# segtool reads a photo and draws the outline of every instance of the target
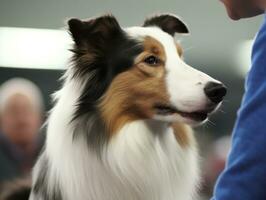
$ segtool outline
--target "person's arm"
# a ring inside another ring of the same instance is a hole
[[[238,118],[233,132],[232,147],[227,163],[226,168],[219,178],[215,187],[213,200],[266,200],[266,19],[260,31],[257,36],[253,49],[252,60],[252,67],[246,82],[246,92],[240,109],[238,113]]]

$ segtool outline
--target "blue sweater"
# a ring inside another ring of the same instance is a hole
[[[232,148],[224,171],[219,178],[215,188],[213,200],[266,200],[266,15],[264,21],[264,22],[257,36],[253,47],[252,56],[252,66],[246,81],[246,90],[238,116],[233,133]]]

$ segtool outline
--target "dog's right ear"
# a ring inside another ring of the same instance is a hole
[[[99,17],[85,21],[80,20],[80,19],[73,18],[68,21],[69,30],[75,43],[78,45],[82,44],[83,42],[94,41],[109,39],[113,36],[121,31],[121,28],[118,23],[114,16],[110,15],[106,15]]]
[[[82,36],[81,35],[83,34],[85,26],[84,22],[81,21],[81,20],[74,18],[73,18],[68,21],[69,30],[75,43],[80,43],[82,39]]]

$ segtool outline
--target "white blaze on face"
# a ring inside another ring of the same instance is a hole
[[[167,71],[166,78],[166,83],[168,91],[170,95],[170,99],[171,103],[177,107],[180,111],[187,112],[193,112],[198,111],[204,109],[208,101],[209,101],[204,91],[204,88],[208,82],[219,82],[204,73],[197,70],[186,64],[179,56],[175,51],[175,47],[173,44],[169,43],[167,47],[166,53],[167,57],[166,66]]]

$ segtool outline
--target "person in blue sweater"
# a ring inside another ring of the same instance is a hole
[[[239,111],[238,112],[238,117],[233,131],[232,146],[225,169],[220,176],[216,184],[212,200],[266,200],[266,14],[265,14],[264,21],[256,37],[252,52],[252,64],[251,69],[246,79],[245,94]],[[265,13],[266,3],[266,0],[221,0],[224,4],[227,10],[229,17],[234,20],[251,17]]]

